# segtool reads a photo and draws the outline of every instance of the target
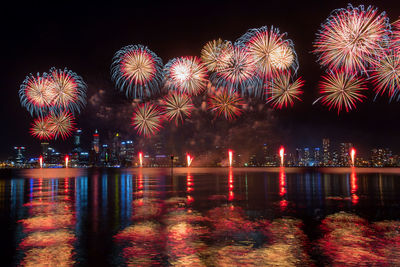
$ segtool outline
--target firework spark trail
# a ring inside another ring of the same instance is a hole
[[[260,97],[263,93],[261,83],[260,74],[253,58],[247,53],[245,48],[236,46],[231,50],[225,50],[221,57],[222,63],[218,71],[212,74],[210,78],[216,87],[221,87],[227,90],[231,93],[237,92],[243,95]]]
[[[67,138],[67,137],[71,136],[75,123],[73,115],[69,112],[65,111],[63,111],[57,114],[52,112],[47,118],[50,129],[54,135],[55,140],[59,136],[63,139]]]
[[[161,127],[162,116],[160,111],[158,107],[152,104],[145,103],[140,105],[135,109],[134,114],[132,121],[132,125],[134,126],[138,133],[142,135],[142,134],[146,137],[148,137],[155,134]]]
[[[222,91],[217,93],[209,98],[209,109],[217,115],[215,116],[219,116],[223,115],[226,119],[231,120],[241,115],[242,111],[242,104],[243,106],[242,98],[236,93],[230,93],[226,91]]]
[[[322,77],[324,79],[320,83],[320,93],[322,96],[317,99],[314,104],[321,100],[322,104],[328,106],[329,110],[333,108],[338,110],[338,115],[343,108],[348,112],[356,107],[356,102],[362,102],[365,96],[360,92],[367,89],[363,80],[355,75],[343,71],[337,72],[332,71],[326,75]]]
[[[191,98],[187,95],[186,94],[173,92],[169,94],[163,99],[163,109],[165,113],[164,113],[167,118],[169,121],[174,120],[176,125],[181,121],[182,122],[185,117],[190,117],[191,111],[194,107]]]
[[[288,106],[288,105],[293,106],[295,100],[301,100],[299,96],[304,92],[300,89],[304,85],[304,81],[300,78],[293,82],[291,82],[291,72],[282,72],[278,75],[272,80],[268,89],[268,93],[269,97],[267,99],[267,103],[271,103],[273,107],[281,109]]]
[[[229,41],[223,41],[222,39],[218,39],[216,40],[210,41],[204,45],[203,49],[201,51],[201,58],[207,68],[210,72],[214,71],[218,71],[223,63],[223,60],[222,55],[226,54],[226,50],[232,50],[232,43]]]
[[[366,9],[362,6],[356,7],[350,5],[345,9],[339,9],[335,10],[322,26],[317,36],[314,46],[315,48],[314,52],[318,55],[321,65],[326,66],[330,69],[335,71],[343,69],[345,71],[354,74],[359,72],[363,73],[367,73],[370,62],[374,56],[382,54],[384,51],[383,45],[387,42],[390,26],[385,13],[378,14],[378,10],[370,6]]]
[[[50,82],[49,89],[52,93],[53,98],[51,102],[52,110],[63,110],[68,111],[74,113],[80,113],[81,109],[86,105],[86,85],[82,78],[75,73],[65,68],[64,70],[53,68],[50,69],[49,77],[51,76]]]
[[[49,87],[51,83],[51,78],[45,72],[41,77],[39,73],[35,76],[31,74],[29,74],[20,86],[19,95],[21,104],[29,111],[31,115],[35,114],[39,116],[44,116],[48,111],[52,103],[52,99],[54,98],[54,93]]]
[[[400,17],[398,20],[393,23],[392,39],[393,41],[393,49],[397,50],[395,51],[400,51]]]
[[[383,57],[376,59],[373,65],[371,78],[375,86],[376,96],[388,93],[391,100],[397,97],[398,101],[400,97],[399,95],[400,85],[400,50],[395,50],[391,51],[388,51]]]
[[[280,33],[278,28],[264,26],[260,28],[251,29],[241,37],[238,39],[237,44],[245,47],[259,69],[260,69],[264,82],[271,79],[279,72],[291,69],[296,72],[298,68],[297,56],[295,52],[293,42],[285,37],[288,35],[285,33]]]
[[[31,135],[36,138],[43,140],[49,140],[53,138],[54,134],[54,133],[49,124],[49,121],[47,117],[45,118],[40,117],[40,118],[35,119],[33,123],[32,122],[32,127],[30,131]]]
[[[162,69],[163,65],[162,60],[156,54],[146,47],[142,45],[130,45],[122,48],[115,53],[111,67],[111,77],[120,91],[124,92],[128,98],[139,98],[141,99],[155,95],[160,93],[163,79]]]
[[[181,57],[179,58],[175,58],[171,60],[165,65],[164,72],[166,80],[166,86],[169,90],[176,91],[183,93],[186,93],[190,95],[197,95],[205,89],[207,84],[207,69],[198,57]]]

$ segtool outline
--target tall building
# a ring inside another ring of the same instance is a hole
[[[15,162],[18,164],[24,164],[25,162],[25,156],[22,154],[25,152],[26,148],[21,146],[17,147],[14,147],[15,152],[16,150],[16,155]]]
[[[340,153],[339,162],[340,166],[350,166],[351,159],[350,155],[350,151],[353,146],[353,144],[351,143],[340,143]]]
[[[330,146],[330,140],[327,138],[323,138],[322,142],[323,154],[323,166],[329,166],[331,163]]]
[[[314,154],[313,158],[314,164],[312,165],[316,166],[320,166],[321,164],[321,156],[320,149],[321,148],[318,147],[314,148]]]
[[[121,144],[120,140],[120,136],[118,132],[113,136],[111,151],[111,156],[110,160],[112,164],[117,165],[118,165],[121,163],[120,156]]]
[[[47,142],[43,142],[41,143],[42,153],[43,159],[46,160],[48,156],[49,152],[49,143]]]
[[[303,162],[303,166],[308,166],[312,165],[310,163],[311,159],[310,156],[310,152],[309,148],[304,148],[304,155]]]
[[[77,129],[74,136],[74,149],[80,149],[81,145],[81,137],[82,131],[81,129]]]
[[[92,149],[94,150],[97,155],[100,151],[100,147],[99,134],[97,129],[96,129],[93,135]]]

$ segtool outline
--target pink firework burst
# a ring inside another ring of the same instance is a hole
[[[53,138],[54,137],[54,133],[51,127],[50,126],[48,117],[42,118],[43,117],[38,117],[40,118],[35,119],[32,125],[32,127],[30,131],[31,135],[42,140],[49,140]]]
[[[333,70],[343,70],[354,74],[359,72],[366,73],[369,65],[374,56],[382,54],[385,51],[383,47],[387,41],[390,27],[388,19],[384,13],[379,14],[377,9],[370,6],[365,9],[364,6],[354,7],[350,5],[347,8],[335,10],[323,25],[317,36],[314,46],[315,48],[314,52],[318,55],[320,64],[328,67]]]
[[[364,82],[362,78],[358,78],[355,74],[351,74],[343,71],[337,72],[332,71],[326,75],[322,77],[324,79],[320,83],[320,94],[323,95],[314,102],[315,103],[321,101],[323,105],[329,106],[329,109],[337,109],[338,115],[343,108],[348,112],[356,107],[356,102],[362,102],[365,97],[361,92],[367,89]]]
[[[63,111],[57,114],[53,112],[47,117],[49,127],[53,134],[56,140],[59,136],[63,139],[69,138],[74,130],[75,120],[73,116],[70,112],[67,111]]]
[[[148,103],[144,103],[136,107],[132,120],[132,124],[140,135],[144,135],[145,137],[149,137],[153,135],[160,130],[161,127],[162,117],[163,119],[160,109],[155,105]]]
[[[166,86],[171,90],[189,94],[190,95],[197,95],[204,90],[207,84],[207,69],[203,63],[196,57],[182,57],[178,58],[175,58],[169,61],[166,65],[164,69],[166,80]]]
[[[292,77],[290,72],[280,72],[270,83],[268,89],[268,93],[269,97],[267,99],[267,103],[271,103],[274,108],[282,109],[283,107],[287,107],[288,105],[293,106],[295,100],[301,100],[300,96],[303,92],[301,89],[305,82],[300,78],[292,82]]]

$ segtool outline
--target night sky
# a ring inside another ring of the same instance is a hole
[[[167,63],[169,59],[180,56],[199,56],[202,47],[207,41],[218,38],[234,41],[249,29],[272,25],[287,33],[289,38],[294,42],[300,66],[297,74],[306,81],[302,102],[297,102],[293,108],[275,111],[265,110],[258,114],[246,114],[236,122],[211,121],[203,114],[194,115],[192,120],[178,129],[181,137],[193,140],[191,144],[195,150],[195,140],[206,134],[211,137],[233,129],[241,129],[254,120],[265,121],[265,128],[269,128],[268,138],[291,148],[307,146],[320,146],[322,137],[330,137],[334,142],[351,141],[362,151],[375,147],[391,147],[395,153],[400,153],[400,140],[397,135],[400,129],[399,117],[400,103],[390,102],[385,95],[373,102],[374,94],[371,90],[365,102],[358,105],[356,110],[338,115],[319,104],[311,105],[318,95],[317,83],[324,71],[315,61],[317,56],[311,53],[315,34],[333,9],[347,7],[348,1],[317,1],[313,2],[299,1],[226,1],[195,2],[189,1],[175,4],[167,0],[162,3],[145,1],[128,5],[112,3],[105,5],[97,3],[93,5],[59,1],[49,4],[29,4],[15,3],[10,7],[4,7],[0,16],[2,31],[2,47],[0,88],[2,93],[1,102],[3,131],[0,140],[0,159],[4,159],[13,154],[12,146],[27,145],[29,152],[39,152],[40,142],[29,135],[29,130],[32,119],[29,113],[19,104],[18,89],[27,74],[47,71],[51,66],[70,69],[82,76],[88,86],[88,104],[77,120],[77,127],[82,128],[86,134],[83,139],[89,142],[91,132],[98,128],[104,140],[118,128],[128,138],[135,138],[134,128],[129,126],[132,109],[130,102],[115,89],[110,79],[110,65],[114,53],[122,47],[131,44],[145,44]],[[400,16],[400,1],[351,1],[354,6],[361,4],[367,5],[371,4],[386,12],[392,23]],[[250,140],[261,140],[264,132],[250,129],[246,132],[240,132]],[[65,142],[54,142],[62,150],[71,147],[72,137]],[[207,126],[194,127],[196,118],[201,118]],[[161,134],[168,136],[171,129],[166,124]],[[206,132],[194,132],[195,128]]]

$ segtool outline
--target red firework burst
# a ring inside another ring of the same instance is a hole
[[[348,112],[352,109],[356,107],[356,102],[362,102],[365,97],[360,91],[367,90],[364,82],[362,78],[358,78],[356,75],[347,73],[343,71],[339,72],[333,72],[333,71],[322,77],[324,79],[320,83],[320,92],[322,96],[313,103],[315,103],[321,100],[322,104],[328,106],[329,110],[333,108],[338,110],[338,115],[343,108]]]
[[[379,14],[377,9],[370,6],[366,9],[362,6],[356,7],[350,5],[345,9],[336,9],[323,25],[314,44],[315,49],[314,52],[318,54],[320,63],[336,71],[341,69],[354,74],[360,72],[366,73],[369,64],[374,56],[382,54],[384,51],[383,47],[388,36],[390,27],[388,23],[388,19],[384,13]]]

